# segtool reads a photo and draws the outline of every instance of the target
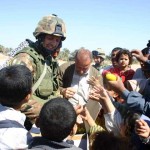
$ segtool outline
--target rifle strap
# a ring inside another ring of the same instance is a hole
[[[43,71],[41,75],[37,81],[33,86],[32,89],[32,93],[34,93],[39,86],[43,79],[46,73],[47,67],[47,66],[46,62],[45,62]]]

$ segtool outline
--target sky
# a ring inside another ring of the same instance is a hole
[[[98,48],[102,48],[106,53],[106,54],[110,54],[111,50],[116,47],[120,47],[125,48],[130,50],[134,49],[138,49],[140,50],[146,47],[147,44],[150,39],[150,0],[74,0],[76,1],[67,0],[8,0],[1,1],[0,16],[0,44],[6,47],[15,49],[21,42],[28,38],[35,42],[35,39],[33,33],[38,23],[42,18],[44,16],[51,14],[56,14],[63,19],[66,25],[67,34],[67,38],[63,43],[62,49],[65,48],[69,49],[71,51],[84,47],[92,51]]]

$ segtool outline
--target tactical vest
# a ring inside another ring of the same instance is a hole
[[[36,69],[35,76],[33,76],[33,84],[35,84],[40,77],[44,69],[44,65],[45,63],[47,64],[47,68],[46,73],[44,77],[39,86],[33,94],[34,95],[40,98],[40,99],[47,100],[52,96],[52,98],[55,92],[58,88],[59,86],[57,76],[57,71],[58,65],[56,61],[50,56],[48,56],[45,60],[44,58],[41,54],[36,51],[35,48],[31,47],[25,47],[20,51],[16,54],[16,55],[20,53],[26,53],[30,55],[34,61],[33,63],[36,65]]]

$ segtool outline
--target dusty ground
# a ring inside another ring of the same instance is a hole
[[[131,67],[132,69],[136,70],[136,69],[141,67],[140,64],[132,64]]]

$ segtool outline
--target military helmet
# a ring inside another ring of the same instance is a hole
[[[106,58],[105,52],[100,48],[96,48],[98,49],[92,51],[93,56],[98,56],[104,59]]]
[[[52,14],[54,15],[45,16],[42,18],[43,19],[39,21],[37,26],[34,32],[33,31],[33,35],[38,39],[39,35],[43,34],[43,33],[52,35],[61,36],[63,41],[64,39],[65,41],[66,35],[66,31],[65,24],[62,19],[57,17],[57,15]]]

